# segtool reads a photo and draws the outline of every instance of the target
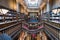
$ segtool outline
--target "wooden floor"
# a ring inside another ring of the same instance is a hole
[[[38,34],[37,35],[35,38],[36,39],[32,39],[32,36],[29,34],[27,34],[23,32],[22,33],[19,38],[18,40],[44,40],[48,40],[46,34],[43,32],[41,32]]]

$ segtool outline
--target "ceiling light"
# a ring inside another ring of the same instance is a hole
[[[5,9],[2,9],[2,13],[5,14],[9,11]]]

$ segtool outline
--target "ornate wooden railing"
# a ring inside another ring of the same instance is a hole
[[[50,40],[60,40],[60,28],[53,25],[47,22],[44,22],[44,30],[52,39]]]
[[[21,22],[19,21],[15,21],[17,22],[9,26],[4,27],[0,29],[0,34],[6,33],[7,35],[12,36],[10,37],[14,39],[20,32],[21,30]],[[7,25],[8,25],[8,24],[7,23]]]

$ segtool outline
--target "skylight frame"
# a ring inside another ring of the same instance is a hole
[[[34,5],[29,5],[28,0],[24,0],[25,3],[28,8],[39,8],[42,1],[43,0],[38,0],[36,3],[38,4]]]

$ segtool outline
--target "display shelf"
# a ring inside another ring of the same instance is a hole
[[[0,16],[0,19],[4,19],[4,16]]]
[[[8,13],[4,14],[0,13],[0,25],[3,24],[14,22],[16,22],[17,21],[16,16],[17,15],[12,16],[14,15]]]
[[[5,17],[5,19],[13,19],[13,17]]]
[[[50,23],[50,24],[60,28],[60,23],[55,23],[58,21],[52,22],[54,21],[48,21],[42,20],[45,22]]]
[[[2,11],[0,12],[0,25],[9,23],[16,22],[21,20],[20,17],[20,16],[17,12],[8,10],[7,12],[2,12],[3,11],[5,10],[6,9],[2,10],[3,8],[1,9]]]
[[[1,12],[0,14],[0,23],[3,22],[4,18],[4,16]]]
[[[17,22],[17,20],[12,20],[14,21],[10,21],[0,22],[0,25],[3,24],[15,22]]]
[[[60,25],[60,21],[55,20],[51,20],[51,22],[59,23]]]
[[[50,19],[59,19],[60,17],[50,17]]]

